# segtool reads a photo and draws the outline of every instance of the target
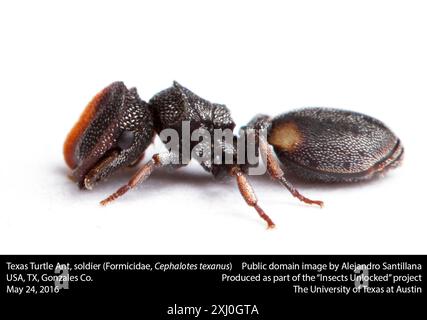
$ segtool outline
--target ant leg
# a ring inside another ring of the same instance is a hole
[[[128,191],[133,188],[145,181],[152,173],[155,169],[159,167],[164,166],[165,161],[162,161],[160,154],[154,154],[152,159],[140,168],[131,178],[128,183],[119,188],[116,192],[112,194],[108,197],[100,202],[101,205],[106,205],[111,202],[123,195]]]
[[[282,185],[288,189],[293,196],[299,199],[299,200],[308,204],[314,204],[323,207],[323,201],[316,200],[312,200],[300,194],[298,190],[285,178],[284,173],[279,164],[273,153],[270,145],[266,142],[264,138],[260,136],[259,140],[261,152],[266,163],[268,173],[274,180],[278,180]]]
[[[249,181],[244,173],[237,167],[233,167],[231,170],[231,175],[236,177],[237,182],[239,190],[241,194],[245,200],[248,205],[255,208],[260,217],[266,221],[269,229],[275,227],[274,223],[267,214],[263,211],[261,207],[259,207],[257,198],[253,189]]]

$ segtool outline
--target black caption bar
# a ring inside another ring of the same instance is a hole
[[[68,297],[139,297],[146,311],[166,319],[178,315],[190,318],[240,316],[244,319],[253,318],[264,318],[268,315],[284,313],[282,301],[289,303],[294,299],[370,299],[386,301],[409,299],[413,302],[425,299],[425,278],[426,256],[1,256],[1,298],[27,298]]]

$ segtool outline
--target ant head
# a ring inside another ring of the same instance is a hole
[[[153,119],[147,103],[140,99],[135,88],[127,89],[123,82],[114,82],[96,95],[87,106],[77,122],[68,135],[64,144],[64,155],[66,163],[73,171],[72,177],[76,180],[81,188],[91,189],[97,182],[106,178],[118,169],[135,163],[141,156],[152,140],[153,134]]]

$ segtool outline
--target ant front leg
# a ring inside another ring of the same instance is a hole
[[[168,160],[169,158],[169,154],[155,154],[150,161],[143,165],[131,178],[128,183],[119,188],[116,192],[112,194],[108,197],[100,202],[101,205],[106,205],[120,197],[130,190],[134,188],[138,185],[147,180],[152,173],[155,169],[166,165],[170,162]]]

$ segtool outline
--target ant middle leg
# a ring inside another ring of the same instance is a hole
[[[270,229],[275,227],[274,223],[271,219],[263,210],[258,204],[258,201],[255,193],[249,181],[246,176],[237,165],[230,170],[230,175],[235,176],[238,186],[240,192],[247,204],[255,209],[261,218],[267,222],[267,228]]]

